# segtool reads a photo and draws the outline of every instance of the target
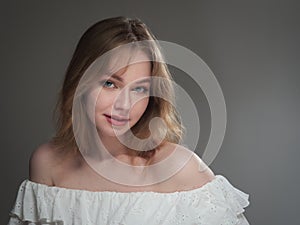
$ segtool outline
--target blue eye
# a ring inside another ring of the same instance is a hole
[[[135,91],[139,93],[144,93],[148,92],[148,89],[145,87],[138,87],[134,88]]]
[[[114,83],[108,80],[107,81],[103,81],[102,84],[104,87],[113,88],[111,87],[115,86]]]

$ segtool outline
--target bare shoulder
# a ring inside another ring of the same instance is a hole
[[[181,150],[189,151],[191,155],[189,160],[188,161],[183,167],[175,176],[175,181],[178,188],[179,186],[180,190],[189,190],[197,188],[199,188],[207,183],[211,181],[215,178],[215,174],[213,172],[204,162],[198,155],[190,150],[186,149],[185,147],[181,146]]]
[[[53,168],[55,163],[55,152],[53,146],[49,143],[45,143],[40,145],[32,152],[29,162],[29,180],[33,181],[34,182],[40,183],[52,186],[54,185],[52,177]]]

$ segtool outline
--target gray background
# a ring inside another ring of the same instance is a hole
[[[85,30],[95,22],[105,18],[122,15],[139,17],[148,25],[159,39],[174,42],[193,50],[207,63],[216,76],[224,93],[227,107],[228,119],[226,134],[220,153],[210,166],[216,174],[224,174],[232,184],[250,195],[250,205],[244,213],[251,224],[264,225],[300,224],[299,212],[300,188],[299,167],[300,109],[299,105],[300,89],[299,49],[300,31],[300,4],[296,1],[185,1],[181,4],[170,1],[129,1],[109,2],[95,1],[15,1],[9,0],[1,3],[1,87],[0,91],[1,105],[1,181],[1,224],[7,223],[8,213],[14,203],[18,187],[22,181],[28,177],[28,162],[31,152],[40,144],[45,142],[53,133],[51,114],[60,84],[76,44]],[[199,106],[202,135],[199,142],[199,151],[205,146],[209,132],[209,110],[204,96],[194,83],[182,75],[174,78],[187,86]]]

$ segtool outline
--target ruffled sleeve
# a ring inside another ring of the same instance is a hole
[[[245,208],[250,204],[249,199],[249,195],[238,189],[233,186],[224,176],[220,175],[216,175],[214,180],[197,189],[193,190],[186,196],[183,195],[182,198],[187,198],[187,200],[180,201],[181,205],[178,209],[177,214],[184,215],[185,217],[189,217],[191,222],[186,224],[201,225],[199,224],[212,225],[250,225],[243,213],[245,212]],[[179,223],[184,224],[186,223]]]
[[[224,218],[225,224],[244,225],[249,225],[249,223],[243,213],[245,212],[245,208],[250,205],[249,198],[249,194],[246,193],[238,189],[231,184],[225,177],[221,175],[217,175],[218,179],[217,179],[220,185],[218,186],[221,188],[224,198],[224,200],[227,205],[227,209]],[[222,200],[221,196],[219,200]]]
[[[39,225],[43,224],[60,225],[64,224],[63,221],[53,217],[53,213],[47,209],[49,204],[51,205],[54,202],[48,202],[49,198],[44,191],[43,185],[31,185],[32,182],[26,179],[20,185],[14,206],[9,214],[10,218],[8,224],[9,225],[14,225],[18,224],[25,225]]]
[[[14,207],[10,212],[10,219],[8,225],[14,225],[18,224],[27,225],[40,225],[44,224],[59,225],[95,225],[102,224],[111,225],[115,224],[130,225],[134,224],[161,225],[172,225],[176,224],[189,225],[250,225],[243,214],[249,203],[248,199],[249,195],[237,189],[222,175],[216,175],[216,178],[199,188],[187,191],[178,191],[169,193],[149,192],[133,192],[127,193],[108,191],[96,192],[48,186],[43,184],[36,183],[29,180],[24,180],[20,185]]]

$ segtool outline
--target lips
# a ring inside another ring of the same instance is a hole
[[[104,114],[105,116],[113,119],[119,121],[128,121],[130,120],[125,117],[123,117],[115,115],[109,116],[111,115]]]
[[[119,126],[124,125],[130,120],[128,119],[127,118],[115,115],[109,116],[111,115],[104,114],[108,122],[112,124],[112,125]]]

